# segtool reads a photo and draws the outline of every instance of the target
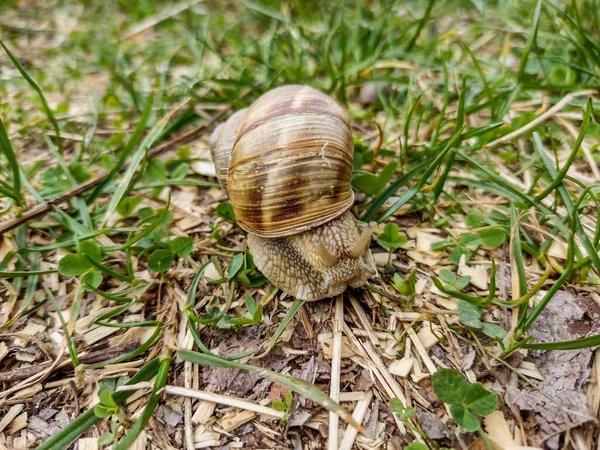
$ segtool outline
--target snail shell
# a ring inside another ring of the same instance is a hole
[[[273,283],[285,292],[303,300],[311,301],[340,294],[349,286],[361,287],[376,270],[365,261],[375,224],[362,224],[349,211],[354,199],[351,183],[353,163],[353,140],[347,114],[335,101],[323,93],[310,87],[292,85],[277,88],[263,95],[247,109],[237,113],[214,131],[208,140],[219,181],[228,193],[239,225],[248,232],[248,246],[257,268]]]
[[[227,182],[228,170],[232,151],[238,127],[248,108],[235,112],[226,122],[216,127],[209,139],[209,147],[212,159],[215,165],[216,175],[219,183],[228,193]]]
[[[261,237],[284,237],[314,228],[339,216],[351,207],[354,197],[351,187],[351,178],[353,163],[353,140],[347,114],[335,101],[322,92],[309,87],[292,85],[277,88],[265,94],[249,107],[241,119],[235,138],[228,173],[228,190],[237,221],[242,228]]]

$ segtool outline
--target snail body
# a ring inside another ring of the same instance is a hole
[[[228,192],[238,224],[248,232],[248,245],[257,267],[277,287],[299,299],[310,301],[337,295],[345,291],[348,286],[359,287],[365,284],[370,274],[376,272],[364,262],[374,225],[361,223],[349,211],[355,197],[350,185],[353,163],[353,139],[347,114],[333,99],[313,88],[293,85],[277,88],[263,95],[246,110],[238,111],[212,133],[209,143],[219,182]]]

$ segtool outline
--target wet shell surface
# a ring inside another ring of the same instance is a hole
[[[353,162],[353,141],[348,117],[343,108],[327,95],[313,88],[302,86],[285,86],[270,91],[259,98],[244,115],[238,128],[229,166],[228,181],[229,194],[237,220],[242,228],[263,237],[284,237],[314,228],[339,216],[349,209],[353,202],[353,193],[351,187],[351,177]]]

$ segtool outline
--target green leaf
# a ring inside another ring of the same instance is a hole
[[[253,298],[249,294],[245,294],[245,304],[249,314],[254,315],[256,311],[256,304]]]
[[[447,284],[453,285],[456,281],[456,274],[446,269],[441,269],[439,273],[439,276],[442,281]]]
[[[461,257],[464,255],[466,256],[466,260],[470,259],[470,253],[468,249],[464,247],[460,246],[458,247],[457,247],[451,251],[448,257],[449,261],[453,264],[458,265],[460,262]]]
[[[459,291],[463,289],[469,284],[471,278],[472,277],[468,275],[466,276],[462,276],[459,278],[457,280],[454,284],[455,289]]]
[[[163,180],[167,178],[167,173],[165,165],[163,161],[159,158],[153,158],[148,161],[148,164],[146,170],[146,175],[149,180],[155,182]]]
[[[483,218],[480,214],[476,213],[472,213],[465,216],[465,223],[468,227],[477,228],[481,226],[481,221],[482,223]]]
[[[481,239],[476,235],[472,233],[465,233],[461,235],[460,243],[465,246],[476,247],[477,247],[483,243],[483,240]]]
[[[102,418],[104,418],[109,417],[113,415],[113,411],[110,409],[106,407],[101,404],[97,404],[94,408],[94,413],[97,417]]]
[[[378,242],[384,247],[390,249],[395,249],[400,247],[405,244],[409,240],[404,236],[399,234],[399,230],[398,226],[394,223],[391,222],[386,224],[384,230],[378,237]]]
[[[502,245],[505,241],[507,237],[506,233],[503,229],[496,227],[491,227],[482,229],[477,233],[482,240],[484,245],[490,248],[496,248]]]
[[[392,398],[390,401],[390,407],[393,413],[395,414],[399,421],[403,422],[407,422],[414,414],[414,409],[410,407],[406,408],[404,406],[400,399],[396,398]]]
[[[416,290],[416,269],[414,269],[408,276],[406,280],[403,280],[398,273],[394,273],[394,277],[393,279],[394,283],[394,287],[401,295],[406,296],[410,296],[415,294]]]
[[[478,329],[482,328],[482,323],[480,319],[482,309],[470,303],[458,299],[458,305],[459,319],[461,323],[467,326]]]
[[[489,390],[485,389],[481,383],[473,383],[467,387],[465,395],[465,403],[468,408],[475,413],[482,416],[487,416],[497,409],[498,405],[498,399],[497,395]]]
[[[367,172],[359,172],[353,176],[352,184],[357,189],[372,197],[377,196],[386,186],[393,176],[397,166],[397,162],[391,162],[384,167],[378,176]]]
[[[177,167],[173,172],[172,175],[172,179],[177,180],[182,180],[187,174],[189,170],[189,164],[185,163],[180,163]]]
[[[232,205],[231,204],[227,202],[223,202],[218,205],[215,209],[216,214],[224,220],[233,222],[235,220],[235,216]]]
[[[105,432],[98,438],[97,443],[101,446],[110,444],[113,442],[114,438],[113,434],[109,432]]]
[[[192,253],[193,249],[194,242],[192,238],[188,237],[178,236],[171,243],[171,250],[175,253],[180,257],[184,257],[189,255]]]
[[[152,271],[159,272],[164,272],[170,268],[174,261],[174,255],[172,251],[164,249],[156,249],[150,256],[148,260],[148,266]]]
[[[454,420],[463,430],[468,432],[472,432],[476,431],[480,429],[480,425],[479,421],[476,416],[471,413],[470,411],[460,404],[451,404],[450,409],[451,414]]]
[[[116,210],[121,216],[125,218],[131,216],[136,207],[140,204],[143,199],[140,195],[135,197],[128,198],[122,199],[117,206]]]
[[[492,338],[503,339],[507,333],[505,329],[501,325],[486,322],[482,322],[481,327],[483,333]]]
[[[282,401],[276,400],[277,401],[273,401],[272,406],[276,411],[284,412],[288,410],[288,407]]]
[[[81,281],[85,290],[91,291],[98,288],[102,282],[103,278],[103,274],[97,270],[93,270],[86,273],[82,276]]]
[[[66,276],[77,276],[82,274],[89,270],[92,267],[85,257],[77,254],[68,254],[63,257],[59,262],[58,270],[61,275]]]
[[[91,174],[87,170],[83,164],[79,163],[72,163],[68,165],[68,166],[71,173],[76,182],[80,184],[83,183],[91,178]]]
[[[139,209],[137,213],[138,217],[142,220],[146,220],[154,215],[154,210],[150,207],[145,207],[140,209]]]
[[[81,254],[86,256],[93,260],[93,261],[100,262],[102,258],[102,253],[98,245],[92,240],[88,240],[80,243],[80,250]]]
[[[429,450],[429,447],[426,445],[419,442],[412,442],[412,443],[405,447],[404,446],[404,450]]]
[[[464,399],[467,385],[461,374],[454,370],[442,368],[432,375],[432,380],[433,390],[440,400],[449,404],[461,403]]]
[[[232,280],[240,270],[242,268],[244,261],[244,254],[240,253],[236,255],[235,255],[231,262],[230,263],[228,269],[228,280]]]
[[[40,181],[45,190],[46,193],[50,194],[63,192],[69,189],[71,186],[70,182],[67,177],[63,171],[60,167],[54,167],[46,170],[40,176]]]

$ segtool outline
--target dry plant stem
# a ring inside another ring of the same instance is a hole
[[[49,362],[16,369],[4,372],[0,372],[0,383],[8,382],[12,382],[25,379],[38,374],[42,371],[52,368],[56,371],[66,368],[71,368],[72,364],[70,359],[65,357],[57,363],[53,362]],[[133,345],[129,344],[117,346],[106,349],[88,353],[87,355],[79,356],[81,364],[92,364],[118,356],[126,352],[131,351]]]
[[[187,450],[195,450],[193,432],[193,427],[191,419],[192,417],[192,398],[186,397],[184,401],[184,417],[185,425],[184,429],[185,435],[185,439]],[[184,361],[184,383],[186,389],[191,389],[192,379],[192,363],[188,361]]]
[[[0,235],[1,235],[31,220],[47,213],[65,202],[98,185],[108,176],[109,171],[100,175],[53,199],[32,208],[13,220],[0,224]],[[205,130],[213,125],[229,109],[225,109],[215,115],[212,120],[192,130],[182,134],[163,144],[149,151],[147,155],[148,160],[176,147],[191,141],[199,137]],[[126,170],[129,166],[129,162],[121,167],[121,171]]]
[[[357,405],[353,413],[353,417],[358,423],[362,424],[364,420],[370,404],[372,400],[373,396],[373,391],[369,390],[366,394],[364,399],[360,400]],[[358,431],[352,426],[348,425],[343,435],[342,440],[339,447],[339,450],[351,450],[358,434]]]
[[[559,111],[570,103],[575,98],[583,96],[589,96],[599,93],[595,90],[584,90],[580,91],[576,91],[568,94],[552,107],[532,121],[520,128],[484,146],[484,149],[492,149],[523,135],[557,113]]]
[[[187,397],[202,400],[242,409],[250,411],[277,419],[282,419],[284,413],[268,407],[263,406],[244,400],[234,397],[177,386],[166,385],[163,390],[166,394]],[[152,389],[153,385],[151,382],[142,382],[137,384],[118,387],[117,391],[135,390],[142,389]]]
[[[335,402],[339,402],[340,386],[341,364],[342,330],[344,320],[343,316],[344,306],[344,295],[337,295],[335,303],[335,311],[333,325],[333,339],[332,352],[331,373],[330,396]],[[339,415],[331,411],[329,414],[329,425],[328,450],[335,450],[338,448],[339,420]]]

